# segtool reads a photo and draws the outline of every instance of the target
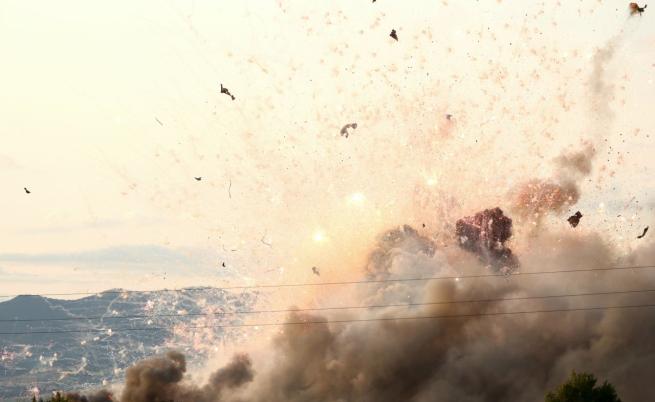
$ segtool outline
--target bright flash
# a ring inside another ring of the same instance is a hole
[[[360,192],[357,192],[350,195],[349,200],[352,203],[357,204],[361,204],[365,201],[365,197],[364,194]]]
[[[316,242],[322,242],[326,239],[325,235],[322,231],[318,230],[320,231],[316,231],[313,236],[313,240]]]
[[[426,182],[427,185],[431,187],[436,185],[437,184],[437,180],[433,178],[428,178]]]

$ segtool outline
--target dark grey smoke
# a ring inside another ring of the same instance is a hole
[[[472,216],[465,217],[456,221],[456,234],[458,238],[460,247],[477,255],[483,263],[488,265],[497,271],[500,270],[511,271],[519,266],[518,259],[513,255],[512,250],[504,244],[509,240],[512,235],[512,219],[504,215],[503,211],[499,208],[494,208],[481,211]]]
[[[142,361],[129,368],[126,372],[125,388],[120,399],[125,402],[139,401],[172,400],[178,395],[178,385],[183,378],[186,371],[186,359],[180,352],[169,352],[166,356],[158,357]]]
[[[216,402],[225,400],[230,391],[236,389],[253,380],[254,374],[251,361],[247,355],[241,354],[236,355],[230,363],[212,374],[207,384],[201,387],[186,380],[186,358],[179,352],[172,351],[163,356],[155,357],[141,361],[128,369],[123,390],[119,400],[123,402],[165,402],[169,401],[182,402]],[[106,399],[92,399],[93,397],[76,396],[75,402],[102,402],[111,400],[111,396],[105,391],[96,395],[105,395]]]
[[[249,357],[241,355],[213,374],[206,385],[195,385],[186,380],[184,357],[175,353],[141,362],[128,370],[121,402],[175,401],[180,402],[314,402],[318,401],[399,402],[464,402],[541,401],[547,391],[563,381],[572,370],[591,372],[614,383],[622,400],[640,402],[652,399],[652,390],[649,385],[655,375],[655,308],[483,316],[500,312],[527,311],[610,305],[655,303],[654,294],[624,295],[435,305],[413,308],[393,308],[327,316],[292,314],[288,321],[319,321],[327,319],[413,317],[467,315],[449,318],[290,325],[274,340],[255,377]],[[431,281],[411,288],[417,298],[426,301],[489,299],[610,290],[655,288],[655,275],[647,270],[479,279]],[[405,275],[416,267],[415,276],[429,272],[448,274],[449,270],[463,270],[465,275],[487,272],[481,264],[471,264],[466,252],[456,247],[440,249],[407,225],[384,234],[368,262],[369,275],[394,278]],[[523,271],[553,270],[583,267],[618,265],[617,252],[597,234],[574,234],[568,231],[558,233],[541,232],[520,256]],[[652,244],[623,257],[621,264],[653,264],[655,248]],[[385,283],[369,293],[394,292],[399,284]]]
[[[237,388],[244,384],[252,381],[254,377],[254,373],[252,369],[252,364],[248,355],[242,354],[238,354],[233,359],[233,361],[226,366],[214,372],[210,378],[208,386],[204,388],[218,394],[224,389],[230,389]]]

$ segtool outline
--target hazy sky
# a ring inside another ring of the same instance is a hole
[[[513,184],[525,178],[550,176],[553,157],[588,140],[598,149],[593,172],[580,200],[589,226],[605,225],[619,237],[629,237],[652,218],[653,190],[650,165],[654,147],[655,114],[649,112],[655,98],[655,26],[644,17],[628,17],[625,1],[376,1],[131,1],[65,1],[1,0],[0,5],[0,184],[0,294],[219,284],[224,280],[265,282],[307,279],[314,264],[328,276],[341,277],[359,269],[372,238],[382,229],[405,222],[415,224],[436,219],[420,200],[430,191],[452,196],[464,212],[500,204]],[[600,118],[589,111],[594,55],[612,42],[616,51],[603,67],[603,78],[610,87],[610,113]],[[625,234],[606,219],[626,210]],[[339,135],[340,127],[356,121],[358,126],[347,139]],[[221,82],[236,96],[235,102],[218,92]],[[398,30],[398,43],[388,36],[392,28]]]

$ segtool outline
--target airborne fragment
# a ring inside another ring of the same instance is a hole
[[[572,227],[575,228],[579,224],[580,220],[583,216],[580,211],[577,211],[574,215],[570,216],[567,220]]]

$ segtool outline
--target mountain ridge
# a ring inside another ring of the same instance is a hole
[[[192,351],[198,363],[210,353],[212,344],[228,341],[238,335],[238,331],[225,332],[219,325],[240,323],[239,315],[211,315],[217,311],[229,312],[251,309],[259,296],[256,292],[231,292],[216,288],[186,288],[173,291],[145,292],[111,289],[78,299],[66,300],[34,295],[21,295],[0,303],[0,370],[3,374],[0,380],[0,400],[13,400],[17,397],[31,397],[30,390],[36,387],[43,393],[62,389],[77,390],[97,388],[121,378],[125,369],[136,361],[168,349]],[[192,326],[211,326],[200,334],[190,330]],[[121,329],[152,327],[150,331],[117,331]],[[206,313],[208,315],[184,316],[183,313]],[[35,331],[52,333],[28,334]],[[16,331],[23,334],[10,335]]]

